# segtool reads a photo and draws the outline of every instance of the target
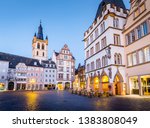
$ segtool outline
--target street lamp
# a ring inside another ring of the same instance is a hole
[[[105,49],[105,50],[108,58],[111,59],[111,47],[110,46]]]

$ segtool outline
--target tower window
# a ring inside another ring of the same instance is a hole
[[[38,42],[37,47],[39,50],[40,48],[40,44]]]
[[[45,48],[43,43],[42,46],[43,51]]]
[[[43,51],[43,53],[43,58],[45,55]]]
[[[37,50],[37,55],[38,57],[39,53]]]

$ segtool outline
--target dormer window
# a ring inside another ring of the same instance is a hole
[[[119,13],[120,11],[120,7],[117,7],[116,9]]]
[[[113,4],[111,4],[111,8],[113,8],[114,10],[115,6],[114,4]]]
[[[37,64],[37,62],[34,62],[35,67]]]

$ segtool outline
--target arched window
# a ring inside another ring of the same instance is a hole
[[[102,34],[105,30],[105,23],[104,21],[101,25],[101,32]]]
[[[103,31],[105,31],[105,22],[103,22]]]
[[[118,54],[118,64],[121,65],[122,63],[122,58],[121,54]]]
[[[43,56],[44,58],[45,54],[43,51]]]
[[[101,67],[101,63],[100,59],[97,59],[96,62],[96,69],[100,68]]]
[[[37,55],[38,57],[39,53],[37,50]]]
[[[119,54],[115,53],[114,58],[114,63],[118,65],[122,65],[122,58],[121,54]]]
[[[117,64],[117,54],[115,54],[114,57],[114,63]]]
[[[119,19],[118,18],[114,18],[113,21],[113,25],[115,28],[119,28]]]
[[[45,47],[44,44],[42,44],[42,48],[44,51]]]
[[[40,49],[40,43],[37,44],[37,49]]]

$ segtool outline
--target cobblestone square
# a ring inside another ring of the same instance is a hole
[[[150,109],[150,99],[149,97],[131,96],[117,96],[106,98],[91,98],[75,95],[70,93],[66,91],[33,91],[35,92],[29,91],[22,91],[18,92],[1,92],[0,95],[0,111],[149,111]]]

